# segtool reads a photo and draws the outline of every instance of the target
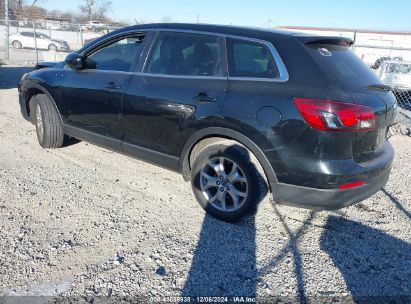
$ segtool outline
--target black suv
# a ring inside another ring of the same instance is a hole
[[[389,126],[395,123],[396,101],[394,96],[359,58],[349,50],[352,40],[339,37],[320,37],[287,32],[223,26],[180,24],[149,24],[129,27],[105,35],[67,57],[63,63],[42,63],[31,73],[24,75],[19,87],[21,111],[24,117],[35,124],[40,145],[45,148],[62,147],[66,136],[91,142],[181,173],[186,181],[190,180],[197,200],[210,214],[227,221],[236,221],[255,212],[258,202],[270,191],[275,202],[314,209],[337,209],[359,202],[379,190],[388,180],[394,153],[386,139]]]

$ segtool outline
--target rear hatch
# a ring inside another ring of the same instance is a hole
[[[350,98],[338,101],[353,103],[371,108],[375,114],[376,120],[376,125],[374,129],[370,131],[360,132],[353,132],[352,149],[354,159],[360,161],[371,157],[377,153],[385,141],[389,126],[395,123],[396,101],[395,97],[390,90],[389,86],[384,85],[375,73],[356,55],[350,51],[349,47],[353,42],[348,39],[336,37],[310,37],[304,36],[298,38],[303,41],[311,57],[322,71],[327,80],[329,90],[343,91]]]

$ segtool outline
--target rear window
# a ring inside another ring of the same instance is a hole
[[[324,71],[328,79],[330,79],[333,85],[345,89],[355,90],[372,84],[381,84],[382,82],[374,72],[356,55],[346,47],[333,45],[314,45],[307,45],[307,46],[312,57],[317,64],[318,67]]]

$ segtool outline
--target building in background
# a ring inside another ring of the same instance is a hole
[[[368,30],[360,30],[348,29],[330,28],[308,27],[290,26],[278,27],[285,30],[296,31],[318,35],[333,36],[338,36],[345,37],[355,40],[353,51],[370,66],[375,66],[376,61],[381,58],[394,59],[399,59],[405,61],[411,61],[411,32],[403,32]]]

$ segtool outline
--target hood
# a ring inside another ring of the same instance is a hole
[[[49,68],[54,66],[59,62],[38,62],[34,68],[34,70],[37,70],[45,68]]]

